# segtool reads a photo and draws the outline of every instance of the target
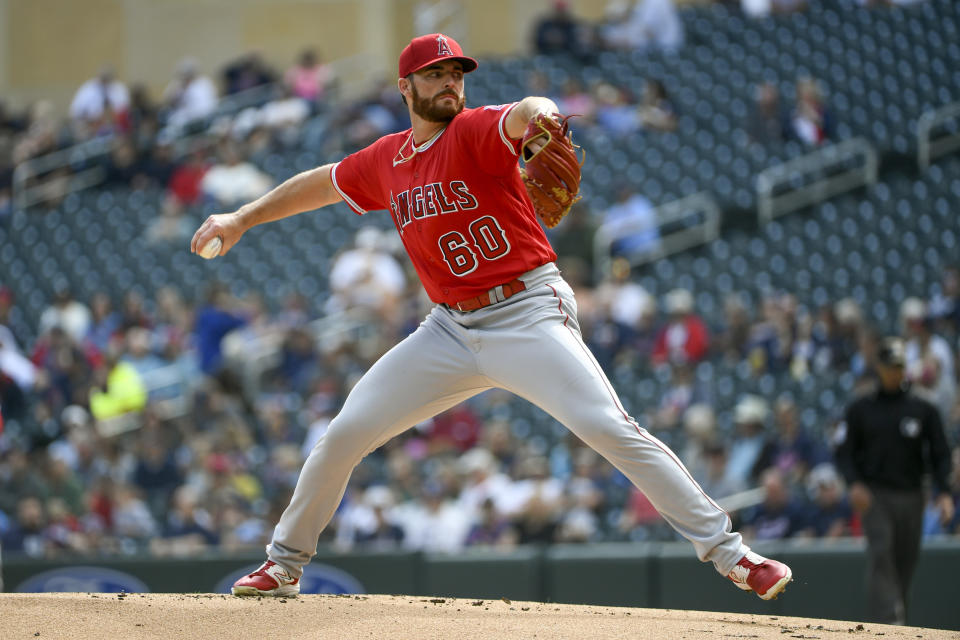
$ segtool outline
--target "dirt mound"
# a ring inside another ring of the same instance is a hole
[[[495,639],[608,638],[719,640],[725,638],[830,640],[844,638],[896,640],[960,639],[958,632],[812,619],[656,609],[641,609],[484,600],[372,595],[347,596],[307,595],[294,599],[245,599],[216,594],[0,594],[0,636],[3,640],[64,639],[204,638],[209,640],[251,638],[259,640],[310,638],[364,639],[399,638],[407,640],[469,638]]]

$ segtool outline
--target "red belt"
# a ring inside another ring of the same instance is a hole
[[[460,301],[456,303],[448,305],[452,308],[462,312],[467,312],[486,307],[496,303],[501,302],[526,289],[524,282],[518,279],[493,288],[486,292],[475,297]]]

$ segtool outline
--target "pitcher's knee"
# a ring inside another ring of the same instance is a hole
[[[311,452],[311,456],[321,456],[335,459],[339,461],[352,461],[354,466],[366,455],[374,440],[373,430],[366,426],[351,421],[339,420],[339,418],[332,421],[328,429],[318,440]]]
[[[636,424],[621,416],[619,420],[604,420],[600,422],[595,415],[592,421],[567,423],[568,427],[590,447],[600,452],[632,449],[645,444]]]

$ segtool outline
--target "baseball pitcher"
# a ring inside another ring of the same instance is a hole
[[[607,378],[581,338],[574,295],[555,265],[556,256],[540,224],[555,225],[578,197],[581,158],[553,101],[533,96],[510,104],[464,109],[465,75],[479,66],[452,38],[437,33],[414,38],[400,55],[397,87],[410,112],[411,129],[384,137],[338,162],[301,173],[236,212],[210,216],[194,234],[190,250],[204,254],[220,242],[219,256],[229,251],[251,227],[343,201],[357,214],[389,210],[405,248],[434,306],[417,330],[378,360],[349,393],[342,409],[307,458],[294,493],[266,548],[268,560],[256,571],[234,583],[235,596],[295,596],[303,567],[314,556],[319,536],[335,512],[354,468],[366,455],[399,433],[485,390],[504,388],[541,407],[617,467],[646,495],[665,519],[694,545],[697,555],[742,589],[755,591],[763,600],[776,597],[793,577],[787,565],[752,553],[732,527],[729,517],[695,482],[674,453],[627,414]]]

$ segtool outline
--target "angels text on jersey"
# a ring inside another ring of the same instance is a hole
[[[461,180],[455,180],[447,183],[435,182],[420,186],[395,194],[391,193],[391,208],[400,234],[412,221],[457,212],[477,209],[479,205],[477,199],[469,190],[465,182]]]

